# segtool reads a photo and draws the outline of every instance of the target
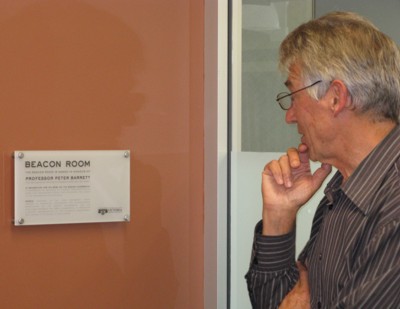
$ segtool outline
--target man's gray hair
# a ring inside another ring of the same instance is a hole
[[[356,14],[348,12],[333,12],[324,16],[301,25],[288,35],[281,44],[280,51],[280,69],[288,73],[291,65],[296,64],[300,66],[304,85],[320,80],[324,82],[308,89],[310,95],[316,99],[320,98],[324,95],[332,81],[336,79],[343,81],[352,96],[352,107],[356,111],[362,113],[370,112],[374,120],[392,119],[398,123],[400,98],[400,57],[399,48],[393,40],[379,30],[368,20]]]

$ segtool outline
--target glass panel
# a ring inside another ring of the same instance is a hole
[[[315,0],[315,16],[318,17],[323,15],[330,11],[342,10],[355,12],[364,16],[370,20],[382,31],[388,35],[399,44],[400,42],[400,33],[398,30],[399,26],[398,15],[400,11],[400,1],[396,0],[381,0],[378,5],[377,1],[371,0],[365,0],[361,2],[358,0],[337,0],[333,1],[329,0]]]
[[[261,218],[261,198],[260,189],[261,172],[265,164],[272,159],[278,158],[282,152],[291,146],[297,146],[300,142],[296,127],[287,125],[285,121],[285,115],[276,102],[276,94],[286,90],[283,83],[286,76],[281,75],[278,69],[278,51],[279,45],[285,36],[295,27],[301,23],[312,18],[312,0],[280,1],[243,0],[241,4],[233,7],[232,26],[233,58],[232,128],[231,189],[231,309],[242,309],[251,308],[244,277],[248,269],[250,257],[254,226]],[[313,199],[307,207],[302,210],[300,226],[310,227],[316,203]],[[298,231],[297,248],[301,249],[308,238],[310,228],[302,228]],[[319,196],[313,198],[319,200]]]
[[[312,14],[311,0],[285,1],[264,1],[244,0],[242,6],[242,62],[241,83],[242,89],[241,122],[241,151],[268,151],[273,152],[285,150],[287,147],[298,143],[298,138],[295,126],[287,126],[284,121],[284,114],[275,101],[276,94],[285,90],[282,77],[277,70],[278,51],[279,45],[288,32],[303,21],[311,18]]]

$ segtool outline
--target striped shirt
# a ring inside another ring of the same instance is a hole
[[[342,186],[343,176],[337,171],[325,189],[325,194],[316,211],[309,240],[299,257],[308,269],[311,303],[311,308],[400,308],[400,230],[399,226],[400,208],[400,127],[397,126],[362,162],[348,180]],[[277,308],[284,297],[295,284],[298,279],[298,272],[295,266],[295,232],[280,236],[261,236],[262,221],[256,225],[250,268],[246,276],[249,293],[253,308],[263,309],[268,308]]]

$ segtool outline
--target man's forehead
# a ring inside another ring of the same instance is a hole
[[[284,84],[285,84],[286,87],[292,87],[294,83],[302,83],[301,73],[300,68],[298,65],[294,64],[292,65],[291,65],[289,69],[289,73],[287,78]]]

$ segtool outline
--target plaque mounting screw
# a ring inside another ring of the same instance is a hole
[[[124,157],[127,158],[129,158],[130,154],[129,151],[125,151],[124,153]]]
[[[25,219],[22,218],[18,219],[18,224],[22,225],[23,223],[24,225],[24,220]]]
[[[130,218],[129,219],[129,215],[125,215],[124,217],[124,221],[129,222]]]
[[[19,160],[20,159],[24,158],[24,153],[23,152],[19,152],[18,155]]]

